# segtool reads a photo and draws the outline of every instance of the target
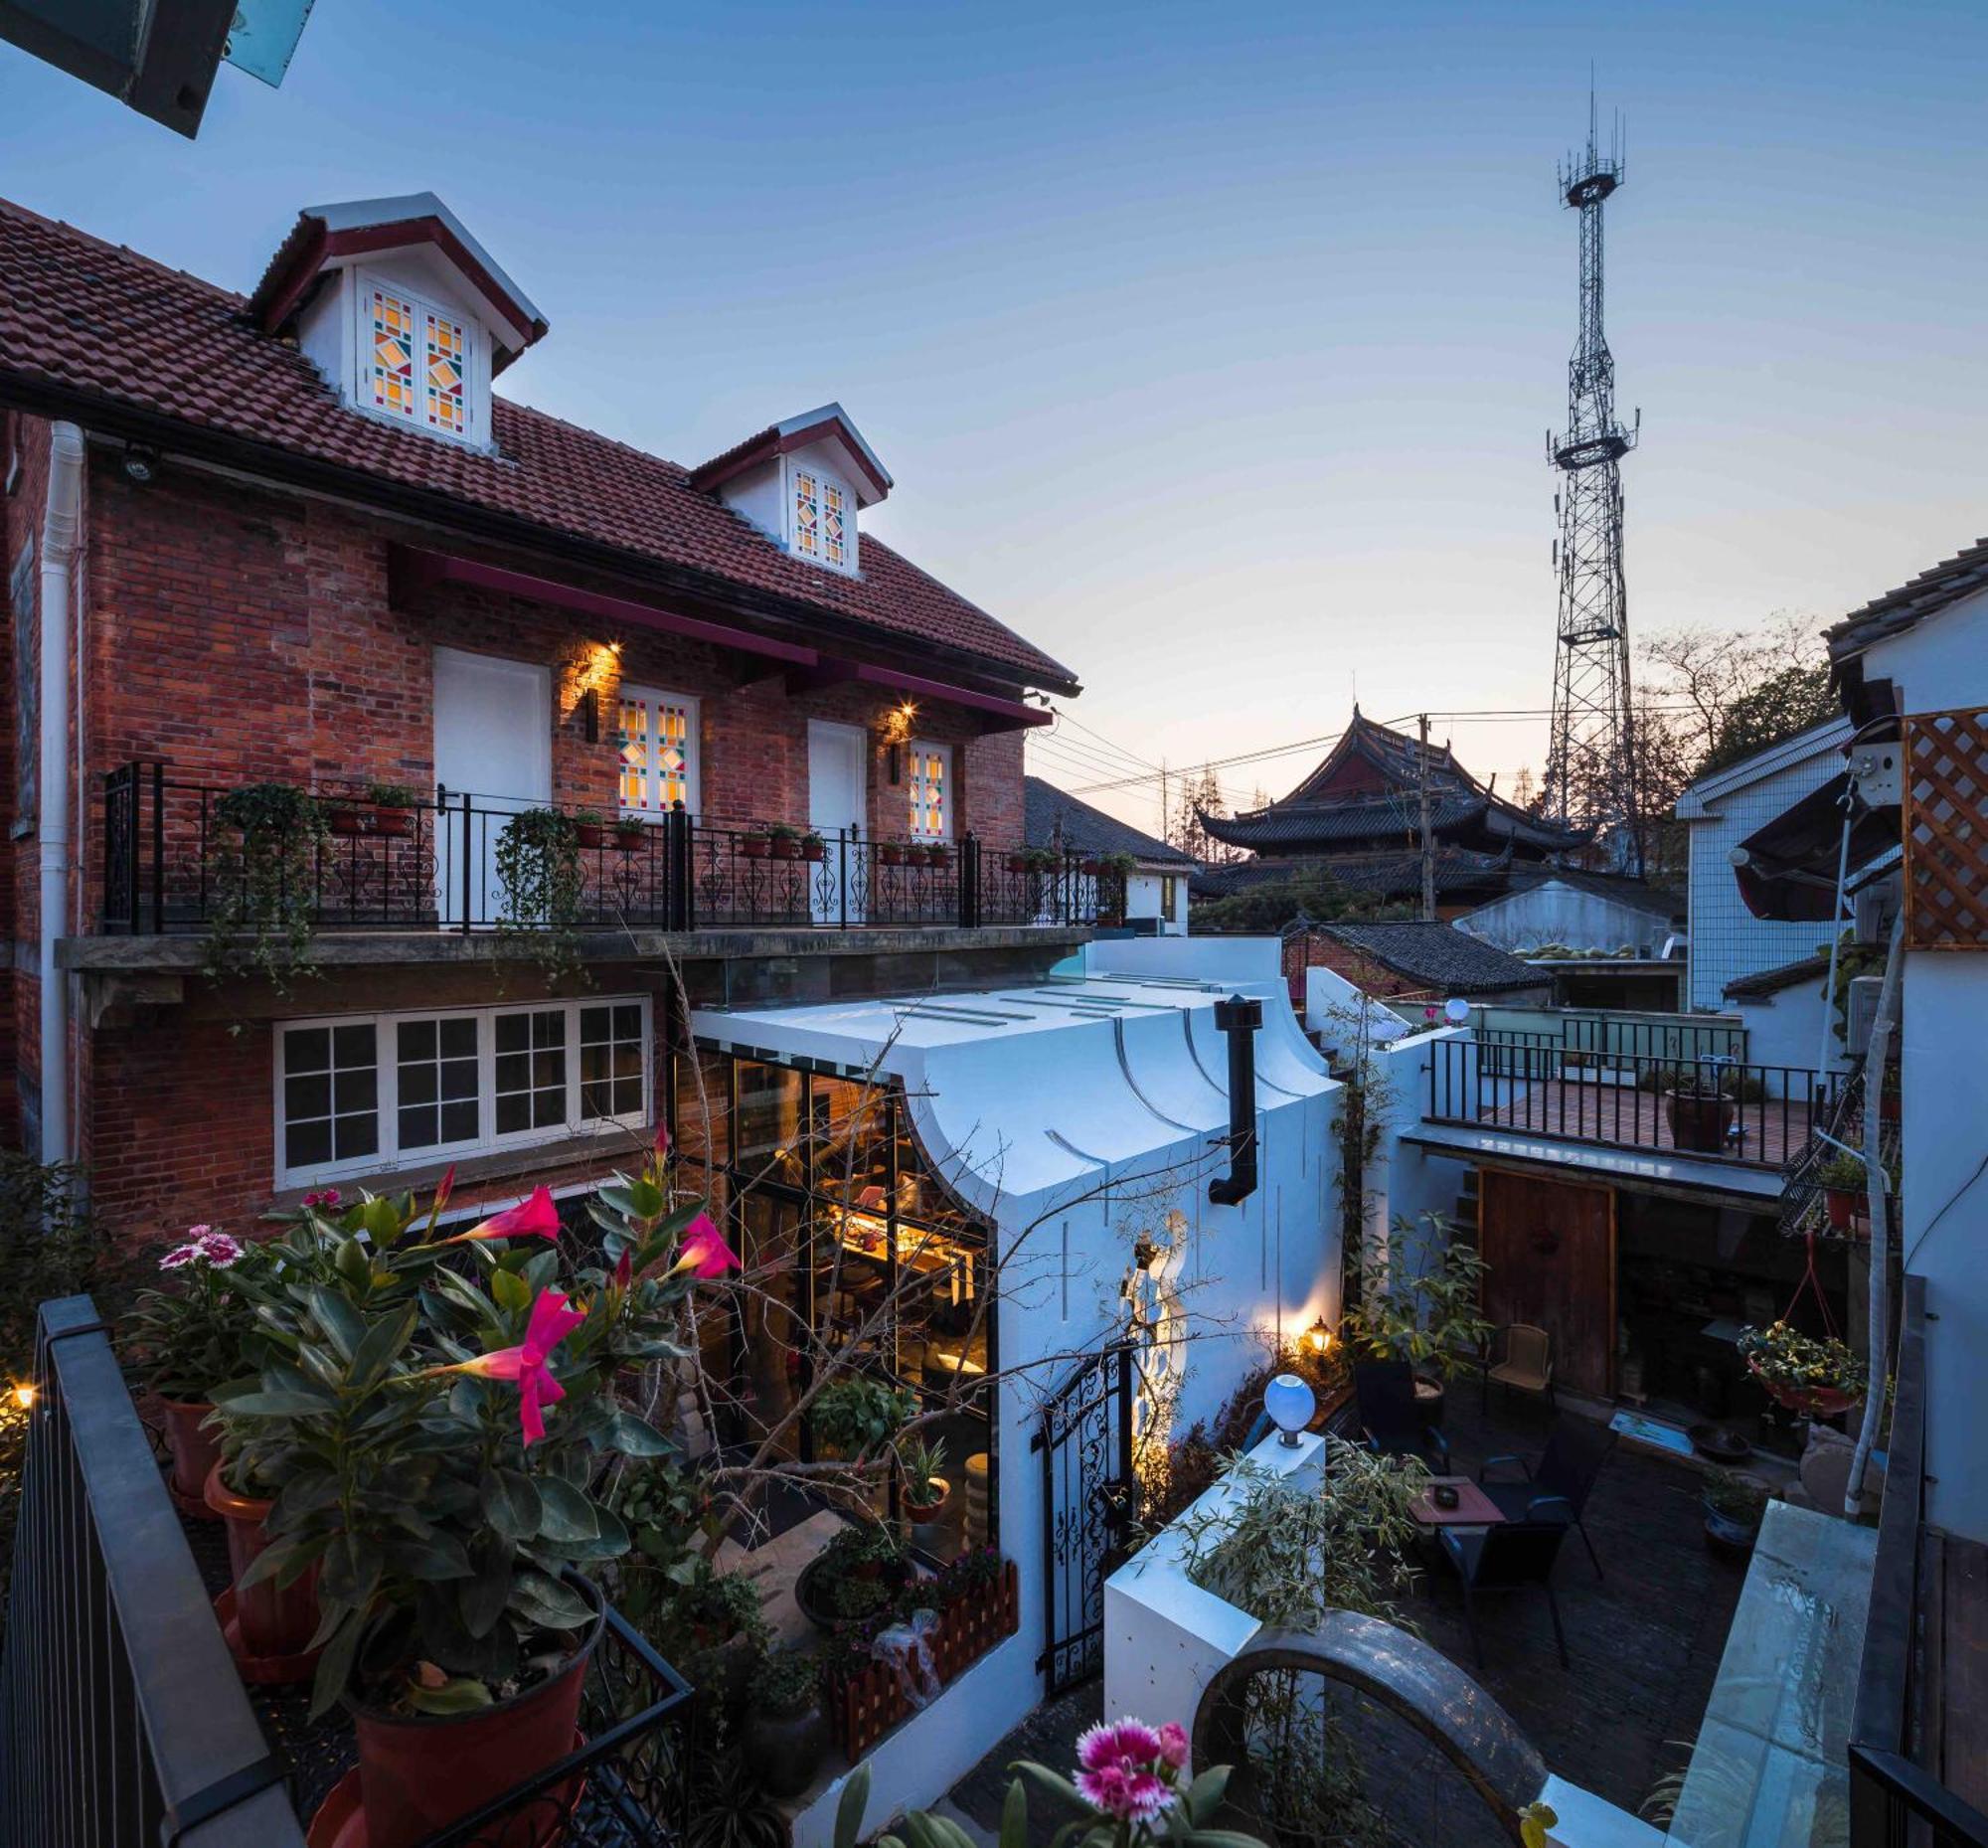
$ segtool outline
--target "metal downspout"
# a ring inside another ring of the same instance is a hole
[[[80,538],[85,446],[82,430],[72,422],[56,422],[51,427],[50,464],[40,564],[40,771],[39,812],[40,1077],[41,1158],[45,1164],[71,1159],[68,981],[57,965],[57,948],[69,911],[72,862],[70,744],[70,664],[73,645],[73,566]]]

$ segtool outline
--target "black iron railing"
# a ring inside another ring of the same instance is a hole
[[[984,841],[972,834],[946,841],[885,840],[852,828],[824,834],[670,811],[643,823],[594,818],[570,807],[572,863],[554,905],[522,902],[502,875],[504,840],[529,803],[442,788],[413,807],[385,808],[335,786],[315,792],[323,830],[300,850],[272,854],[229,822],[224,787],[178,779],[162,761],[126,763],[104,779],[102,929],[133,934],[206,930],[236,915],[257,856],[280,892],[294,881],[319,929],[471,930],[488,928],[976,927],[985,924],[1085,925],[1123,918],[1123,876],[1080,854]]]
[[[1851,1848],[1904,1848],[1904,1844],[1925,1844],[1927,1848],[1988,1848],[1988,1816],[1952,1792],[1921,1763],[1925,1743],[1944,1731],[1927,1706],[1946,1697],[1944,1688],[1925,1686],[1918,1671],[1923,1661],[1945,1653],[1923,1630],[1939,1616],[1928,1611],[1923,1579],[1925,1544],[1926,1312],[1924,1278],[1905,1275],[1878,1543],[1849,1746]]]
[[[1608,1012],[1568,1012],[1547,1029],[1505,1028],[1478,1022],[1473,1033],[1480,1045],[1495,1051],[1511,1049],[1522,1056],[1556,1048],[1563,1063],[1605,1070],[1635,1058],[1694,1064],[1710,1059],[1743,1063],[1747,1048],[1747,1030],[1741,1025],[1681,1017],[1658,1019],[1625,1016]]]
[[[1814,1124],[1827,1120],[1834,1103],[1839,1075],[1715,1058],[1689,1062],[1609,1052],[1604,1059],[1570,1048],[1556,1035],[1512,1034],[1491,1042],[1459,1037],[1429,1043],[1428,1118],[1620,1147],[1701,1155],[1778,1169],[1808,1143]]]
[[[0,1837],[19,1848],[56,1843],[101,1848],[177,1842],[184,1848],[303,1848],[304,1836],[223,1637],[105,1332],[88,1297],[44,1303],[40,1315],[0,1696]]]

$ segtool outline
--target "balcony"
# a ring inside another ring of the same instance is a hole
[[[952,841],[893,841],[846,830],[824,837],[760,823],[673,812],[628,826],[560,804],[557,896],[534,904],[504,878],[504,844],[527,803],[443,788],[411,808],[377,807],[355,786],[324,785],[313,791],[319,828],[301,851],[259,855],[228,807],[229,788],[176,777],[165,762],[129,762],[104,778],[101,932],[133,936],[203,933],[228,926],[259,863],[287,903],[298,885],[319,932],[419,932],[761,929],[827,931],[1085,927],[1123,916],[1123,878],[1080,856],[966,836]]]
[[[1758,1169],[1782,1170],[1808,1147],[1814,1127],[1830,1120],[1840,1076],[1747,1062],[1709,1046],[1659,1055],[1569,1043],[1560,1035],[1513,1032],[1431,1041],[1426,1115],[1429,1121],[1474,1126],[1634,1151],[1655,1151]],[[1729,1033],[1731,1029],[1679,1026],[1671,1033]]]

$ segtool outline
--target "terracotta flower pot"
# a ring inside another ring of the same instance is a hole
[[[367,832],[373,816],[363,813],[355,806],[330,806],[326,812],[327,824],[331,833],[336,836],[353,837]]]
[[[641,847],[647,831],[646,827],[639,825],[616,828],[613,832],[613,844],[617,850],[626,853],[633,853]]]
[[[877,854],[881,864],[888,867],[900,866],[903,862],[905,850],[900,845],[884,844],[878,847]]]
[[[825,859],[825,843],[821,840],[804,840],[801,845],[802,859],[812,863],[822,863]]]
[[[1825,1195],[1828,1224],[1832,1230],[1842,1232],[1850,1230],[1862,1203],[1861,1196],[1851,1190],[1832,1187],[1825,1190]]]
[[[1012,875],[1022,875],[1034,870],[1031,862],[1026,855],[1012,854],[1006,858],[1006,869]]]
[[[173,1465],[169,1486],[181,1511],[203,1520],[220,1518],[204,1500],[205,1483],[220,1460],[219,1434],[202,1428],[203,1421],[215,1410],[210,1402],[177,1402],[161,1399],[159,1403],[163,1417],[164,1430]]]
[[[574,1655],[555,1675],[509,1700],[463,1714],[444,1716],[401,1715],[348,1700],[355,1728],[368,1848],[409,1848],[516,1786],[537,1777],[575,1748],[584,1679],[604,1626],[604,1607],[590,1583],[576,1580],[597,1611]],[[479,1837],[479,1848],[545,1848],[552,1839],[543,1806]]]
[[[606,831],[599,824],[577,824],[576,830],[579,846],[587,849],[596,849],[603,845]]]
[[[745,858],[751,860],[762,860],[767,858],[771,849],[771,841],[764,836],[746,836],[741,838],[741,849]]]
[[[242,1591],[240,1579],[270,1544],[264,1523],[274,1502],[241,1494],[224,1482],[222,1462],[216,1461],[205,1482],[206,1504],[226,1522],[231,1567],[237,1584],[227,1596],[232,1601],[235,1633],[229,1638],[247,1675],[255,1680],[305,1679],[314,1671],[316,1656],[304,1653],[319,1621],[316,1566],[286,1588],[279,1588],[272,1578]]]
[[[914,1523],[927,1523],[935,1519],[944,1508],[949,1498],[950,1484],[944,1477],[933,1477],[926,1490],[937,1489],[936,1495],[928,1501],[915,1500],[908,1490],[905,1499],[905,1512],[908,1519]]]
[[[372,814],[373,830],[378,835],[395,838],[409,838],[414,833],[414,815],[413,810],[405,807],[376,806]]]
[[[1674,1146],[1681,1150],[1714,1153],[1723,1151],[1728,1133],[1737,1119],[1737,1106],[1732,1099],[1718,1094],[1673,1092],[1665,1093],[1666,1113],[1672,1132]]]
[[[798,839],[783,837],[774,837],[770,844],[772,858],[781,861],[791,861],[800,858],[800,843]]]

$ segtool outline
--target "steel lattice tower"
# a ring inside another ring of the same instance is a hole
[[[1592,829],[1597,850],[1620,871],[1641,870],[1631,712],[1620,460],[1636,443],[1640,421],[1625,429],[1615,416],[1613,364],[1603,329],[1603,205],[1624,179],[1619,126],[1604,159],[1598,146],[1593,96],[1585,155],[1571,156],[1558,173],[1564,204],[1579,212],[1579,334],[1569,368],[1568,428],[1548,438],[1549,457],[1565,478],[1556,502],[1561,526],[1554,555],[1559,581],[1558,636],[1552,728],[1544,792],[1546,812],[1574,826]]]

